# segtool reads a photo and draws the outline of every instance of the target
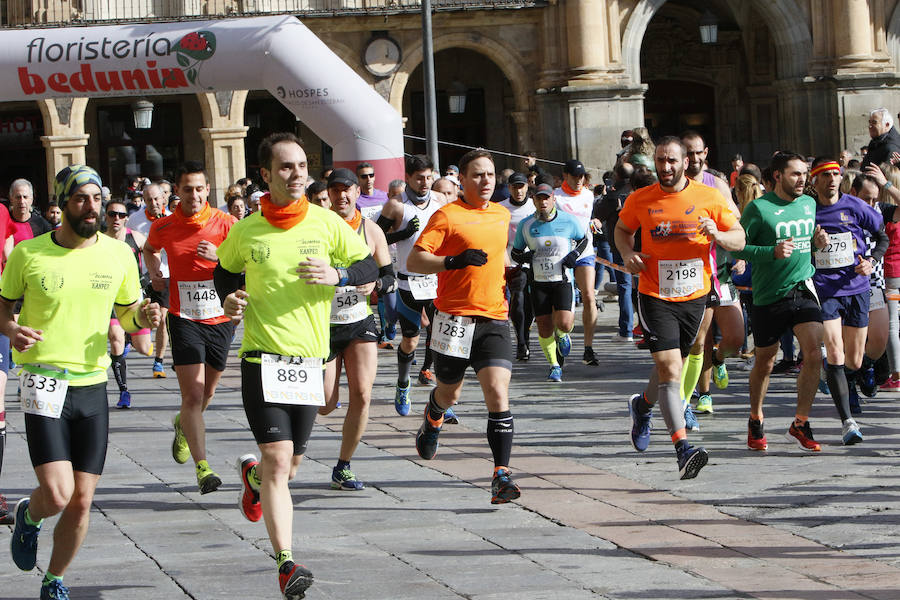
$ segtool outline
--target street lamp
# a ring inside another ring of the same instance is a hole
[[[704,44],[713,44],[717,43],[718,25],[718,20],[714,14],[708,9],[706,9],[699,19],[699,25],[701,41]]]
[[[465,85],[458,80],[454,80],[450,85],[448,90],[449,110],[450,114],[461,114],[465,112],[467,90]]]
[[[135,128],[140,129],[147,129],[151,128],[153,111],[154,105],[143,97],[132,104],[131,109],[132,107]]]

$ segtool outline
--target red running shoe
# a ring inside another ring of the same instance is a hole
[[[241,491],[239,501],[239,508],[244,517],[251,522],[258,522],[262,517],[262,510],[258,491],[254,490],[250,484],[249,476],[250,470],[260,464],[254,454],[245,454],[238,459],[238,468],[240,472],[241,482]]]

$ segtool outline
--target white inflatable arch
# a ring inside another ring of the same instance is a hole
[[[209,92],[242,89],[266,89],[333,149],[334,165],[354,168],[359,161],[371,162],[387,180],[403,177],[403,145],[401,117],[380,95],[295,17],[277,16],[242,19],[47,29],[6,30],[2,34],[3,44],[0,53],[0,71],[4,85],[0,90],[0,100],[13,101],[60,97],[100,97]]]

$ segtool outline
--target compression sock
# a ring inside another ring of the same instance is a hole
[[[289,548],[288,550],[282,550],[276,553],[276,557],[277,565],[279,569],[285,562],[292,561],[292,552]]]
[[[539,337],[539,343],[546,358],[551,366],[558,366],[557,354],[556,349],[557,345],[556,338],[552,335],[547,338]]]
[[[507,466],[509,463],[513,441],[514,431],[514,421],[510,411],[508,410],[501,412],[489,412],[487,423],[487,439],[492,452],[495,467],[502,466]]]
[[[849,395],[849,388],[843,364],[836,364],[826,363],[825,367],[826,375],[826,380],[841,422],[850,418]]]
[[[115,379],[120,391],[127,391],[126,359],[123,353],[119,355],[110,355],[112,369]]]
[[[398,377],[397,381],[398,385],[404,387],[409,385],[409,375],[411,366],[414,359],[415,353],[414,351],[408,354],[402,351],[402,350],[399,346],[397,351],[398,367]]]
[[[660,382],[658,388],[658,400],[663,417],[669,434],[674,436],[679,430],[685,430],[684,410],[683,403],[680,394],[679,381],[673,381],[671,382]]]
[[[2,473],[3,460],[5,447],[6,437],[5,411],[0,411],[0,473]]]
[[[689,354],[683,368],[683,380],[681,390],[681,397],[683,402],[688,402],[696,386],[702,371],[703,363],[703,353],[699,354]]]
[[[428,411],[428,417],[433,426],[440,427],[442,424],[446,410],[438,405],[434,399],[435,389],[432,389],[429,395],[429,399],[427,407]]]

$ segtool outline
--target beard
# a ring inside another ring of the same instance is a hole
[[[98,213],[92,212],[80,215],[73,215],[67,212],[66,215],[66,220],[70,225],[76,234],[83,238],[89,238],[96,234],[99,230],[100,222]],[[84,220],[91,217],[96,220],[92,223],[88,223]]]

